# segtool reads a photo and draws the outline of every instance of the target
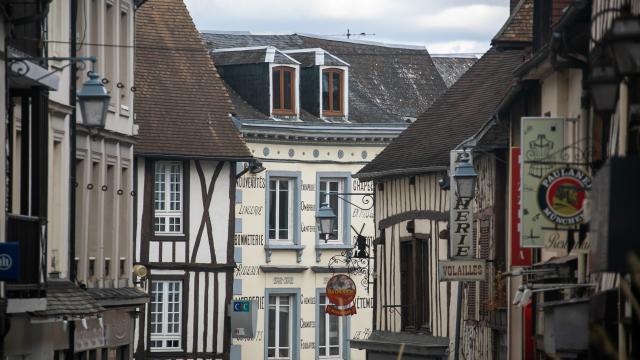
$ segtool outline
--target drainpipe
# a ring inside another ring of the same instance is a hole
[[[70,66],[69,103],[72,109],[69,124],[69,142],[70,146],[69,163],[69,210],[68,229],[69,233],[68,254],[69,280],[75,284],[77,277],[77,272],[75,258],[75,244],[76,240],[75,236],[76,220],[76,126],[77,122],[76,99],[76,78],[77,68],[76,63],[72,60]],[[69,56],[73,58],[77,57],[77,0],[70,0],[70,52]],[[66,358],[73,359],[75,352],[75,321],[71,318],[68,322],[68,354]]]

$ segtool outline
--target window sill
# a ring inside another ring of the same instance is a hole
[[[150,239],[153,241],[186,241],[187,239],[187,235],[185,234],[153,234],[152,238]]]
[[[346,250],[353,249],[353,245],[351,244],[337,243],[339,242],[331,243],[326,243],[325,245],[324,241],[320,240],[320,242],[316,244],[315,251],[316,249],[316,262],[321,262],[321,256],[323,251],[327,250]]]
[[[292,250],[296,251],[297,259],[297,263],[301,262],[302,252],[306,246],[298,244],[275,244],[267,242],[265,245],[266,257],[266,262],[270,264],[272,252],[275,250]]]

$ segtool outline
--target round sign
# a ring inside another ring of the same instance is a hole
[[[356,293],[356,285],[354,281],[349,277],[345,275],[341,274],[339,275],[335,275],[329,279],[327,283],[326,290],[327,296],[331,303],[340,306],[345,306],[351,303],[355,299]]]
[[[556,224],[569,226],[581,223],[584,219],[583,213],[586,196],[586,191],[591,187],[591,178],[584,172],[578,169],[570,168],[563,168],[554,170],[543,177],[538,190],[537,196],[540,209],[547,218]]]

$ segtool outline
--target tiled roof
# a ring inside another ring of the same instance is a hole
[[[124,300],[146,298],[150,296],[142,291],[136,288],[128,287],[123,288],[90,288],[86,291],[96,300]]]
[[[59,317],[63,316],[74,317],[94,316],[106,310],[99,305],[87,291],[80,288],[68,280],[52,279],[48,279],[46,290],[47,305],[46,310],[34,312],[33,315],[37,317]]]
[[[432,61],[425,47],[398,46],[369,42],[344,40],[308,35],[293,34],[289,35],[237,35],[225,33],[213,33],[207,32],[202,35],[209,49],[218,49],[238,47],[265,46],[273,46],[281,50],[291,50],[311,48],[321,48],[349,64],[349,121],[358,123],[405,122],[407,118],[415,118],[429,107],[446,89],[446,85]],[[238,117],[248,117],[239,111]],[[312,116],[309,121],[319,121]]]
[[[144,155],[164,155],[228,159],[249,158],[250,154],[228,115],[234,111],[225,88],[182,0],[149,0],[136,11],[136,23],[135,82],[137,89],[135,97],[135,110],[140,139],[135,148],[136,153]]]
[[[510,50],[498,51],[493,47],[482,57],[441,97],[414,123],[389,145],[358,173],[357,177],[369,179],[388,175],[426,172],[432,169],[440,170],[449,165],[449,152],[462,142],[474,135],[488,121],[493,117],[497,107],[513,84],[513,70],[523,62],[523,50]]]
[[[474,57],[454,57],[434,56],[432,59],[436,68],[442,77],[445,83],[448,88],[456,82],[462,74],[464,74],[478,59]]]
[[[512,13],[503,26],[492,40],[492,45],[496,45],[500,43],[524,43],[532,41],[533,29],[533,14],[534,0],[521,0],[514,9]]]

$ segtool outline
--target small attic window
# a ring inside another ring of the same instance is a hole
[[[331,68],[322,70],[322,113],[326,116],[342,116],[344,113],[343,109],[344,107],[344,70]]]
[[[295,115],[295,95],[295,69],[290,67],[274,67],[272,70],[272,106],[274,114],[283,115]]]

